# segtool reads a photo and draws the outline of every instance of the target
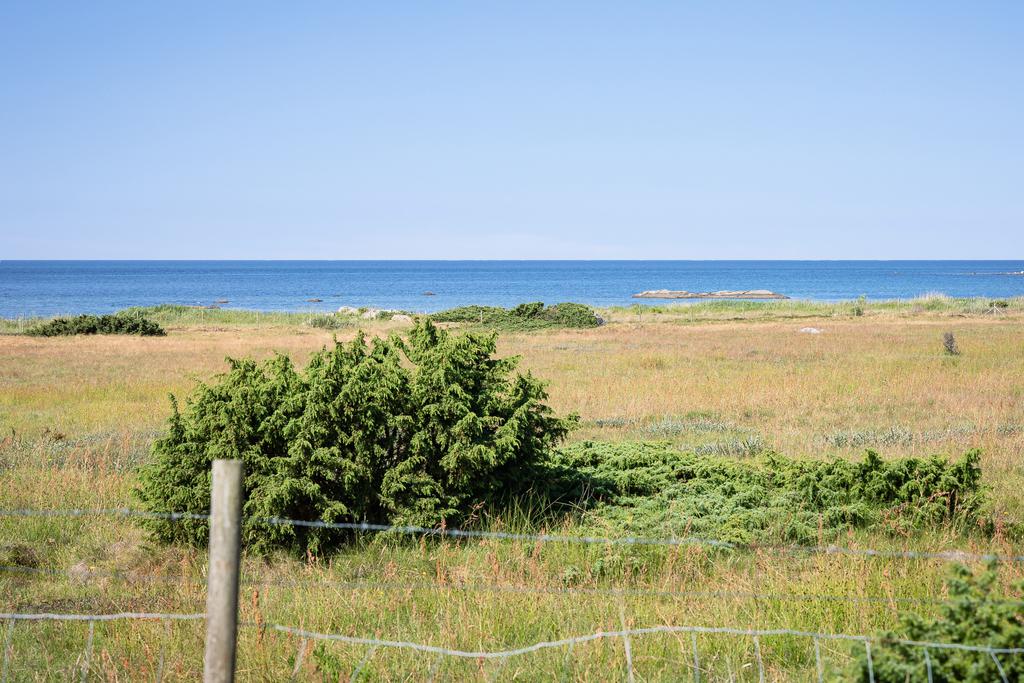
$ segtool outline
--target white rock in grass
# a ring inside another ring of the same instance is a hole
[[[812,327],[804,327],[799,330],[800,333],[813,334],[819,334],[823,331],[821,329]]]

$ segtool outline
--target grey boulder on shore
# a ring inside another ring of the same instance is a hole
[[[634,294],[632,298],[675,299],[788,299],[788,296],[768,290],[723,290],[711,292],[691,292],[683,290],[663,290],[649,290]]]

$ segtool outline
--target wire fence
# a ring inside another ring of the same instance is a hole
[[[697,635],[728,635],[752,639],[759,681],[766,681],[766,669],[760,644],[761,638],[794,637],[810,640],[814,649],[817,680],[821,683],[825,680],[820,641],[840,641],[864,644],[869,681],[875,678],[871,644],[898,644],[920,649],[922,667],[926,669],[928,681],[933,681],[933,669],[930,650],[955,650],[989,655],[1004,683],[1009,681],[1000,656],[1024,654],[1024,647],[1002,647],[904,639],[876,636],[804,631],[792,629],[750,629],[685,625],[660,625],[590,633],[503,650],[462,650],[421,643],[325,633],[279,624],[246,624],[242,625],[271,629],[300,638],[295,661],[296,672],[300,669],[308,641],[330,641],[371,648],[351,675],[354,681],[378,648],[390,648],[461,659],[501,661],[549,649],[571,648],[576,645],[604,639],[621,639],[626,655],[629,679],[633,681],[634,671],[630,653],[631,639],[656,634],[690,634],[692,638],[692,673],[695,681],[700,681],[702,673]],[[0,674],[0,680],[7,683],[11,656],[10,641],[15,622],[24,621],[48,621],[85,622],[89,627],[80,671],[83,682],[87,679],[92,653],[96,622],[128,620],[159,620],[169,624],[174,621],[194,621],[206,619],[206,614],[158,613],[73,614],[41,613],[0,613],[0,621],[7,621]],[[162,650],[156,681],[162,680],[164,654]]]
[[[400,591],[453,591],[549,595],[562,596],[570,599],[588,596],[639,597],[700,600],[713,599],[789,602],[839,602],[855,604],[914,605],[955,605],[961,602],[953,598],[930,598],[876,595],[862,595],[815,593],[779,593],[748,591],[725,591],[672,590],[655,588],[564,587],[476,582],[455,582],[340,580],[324,577],[304,580],[241,576],[240,585],[251,588],[270,588],[313,589],[323,587],[354,591],[365,590]],[[0,571],[15,574],[65,577],[82,582],[109,579],[128,583],[190,585],[198,588],[206,585],[201,579],[183,574],[165,575],[152,575],[100,570],[76,570],[0,565]],[[989,598],[992,603],[1024,607],[1024,599],[1012,598]]]
[[[493,661],[503,667],[508,660],[537,652],[565,648],[569,657],[574,646],[593,641],[620,640],[628,668],[628,680],[634,680],[633,640],[657,634],[690,634],[692,642],[691,666],[694,680],[701,680],[701,657],[697,637],[716,635],[751,639],[759,681],[765,681],[766,671],[760,639],[792,637],[808,640],[814,651],[817,681],[824,681],[821,642],[838,641],[863,644],[869,680],[875,681],[872,645],[898,645],[920,650],[921,666],[931,682],[935,674],[932,652],[943,650],[970,652],[990,659],[1003,681],[1009,681],[1003,658],[1024,654],[1024,647],[998,647],[985,644],[923,641],[869,635],[819,632],[790,629],[751,629],[738,627],[664,624],[629,629],[620,603],[622,628],[538,642],[508,649],[458,649],[427,643],[324,632],[280,623],[241,624],[271,630],[299,638],[293,674],[300,672],[308,643],[319,641],[340,643],[369,648],[351,674],[354,681],[379,649],[405,650],[438,656],[430,676],[434,676],[443,658]],[[751,551],[786,554],[803,553],[850,555],[873,558],[1024,563],[1024,556],[960,550],[921,551],[823,546],[744,546],[720,540],[695,537],[595,537],[343,522],[268,518],[255,520],[264,524],[460,540],[485,539],[511,542],[659,546],[704,546],[727,552]],[[384,590],[467,591],[557,595],[572,598],[599,596],[691,599],[730,599],[764,601],[798,601],[906,605],[956,605],[956,599],[873,595],[779,593],[748,591],[694,591],[636,587],[578,588],[477,582],[445,583],[418,581],[341,581],[326,577],[300,581],[242,575],[239,581],[246,586],[313,589],[326,586],[349,590]],[[172,622],[206,620],[206,613],[128,611],[91,614],[0,612],[0,623],[5,623],[0,683],[8,683],[12,657],[12,635],[18,622],[45,622],[85,623],[88,627],[79,669],[81,681],[88,680],[97,623],[120,621],[163,621],[168,630]],[[103,579],[127,582],[205,585],[203,579],[182,574],[146,575],[91,569],[73,571],[53,568],[1,565],[2,574],[41,577],[67,577],[82,581]],[[154,512],[120,508],[95,509],[0,509],[0,517],[65,518],[102,517],[210,521],[207,513]],[[165,651],[162,645],[156,680],[163,679]],[[1024,605],[1023,599],[1009,597],[998,600],[1001,604]]]
[[[276,526],[287,526],[427,537],[461,539],[486,539],[538,543],[556,543],[612,546],[621,545],[662,546],[706,546],[725,550],[767,552],[789,555],[802,554],[847,555],[886,559],[909,559],[938,560],[950,562],[979,562],[1024,563],[1024,555],[996,553],[957,549],[929,551],[859,548],[835,545],[802,545],[740,544],[722,540],[691,536],[675,537],[646,537],[626,536],[604,537],[512,532],[405,525],[392,525],[363,522],[339,522],[320,520],[299,520],[275,517],[246,520]],[[185,520],[209,521],[210,515],[206,513],[140,511],[127,508],[106,508],[102,509],[0,509],[0,517],[79,517],[98,516],[129,517],[172,521]]]

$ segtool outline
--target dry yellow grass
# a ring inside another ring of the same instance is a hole
[[[999,512],[1018,519],[1024,509],[1024,477],[1019,456],[1024,444],[1024,318],[934,314],[690,322],[683,317],[616,314],[604,328],[503,335],[498,349],[522,357],[522,367],[550,382],[551,403],[561,412],[579,411],[584,423],[574,439],[669,438],[687,446],[756,437],[781,452],[802,457],[856,456],[872,442],[886,456],[984,449],[982,466]],[[456,647],[497,649],[620,626],[619,603],[634,626],[664,623],[798,628],[861,633],[892,627],[901,608],[898,597],[934,597],[942,591],[943,563],[825,556],[780,558],[772,552],[728,559],[697,548],[628,551],[646,567],[626,582],[643,589],[841,595],[882,598],[876,602],[721,597],[574,595],[458,589],[462,583],[560,590],[565,570],[615,556],[620,550],[497,543],[412,544],[391,539],[369,540],[347,552],[309,563],[290,558],[247,562],[243,620],[296,624],[322,630],[412,640]],[[300,362],[333,335],[301,326],[174,328],[166,338],[103,337],[52,339],[0,336],[0,457],[3,467],[0,507],[109,507],[130,505],[133,470],[168,414],[167,393],[186,395],[194,383],[225,369],[224,357],[287,353]],[[191,549],[153,548],[139,529],[126,521],[0,519],[0,546],[30,552],[37,567],[79,571],[79,578],[0,575],[0,610],[109,611],[129,609],[201,611],[204,557]],[[573,680],[605,680],[625,673],[621,642],[581,646],[567,663],[564,650],[511,661],[503,669],[481,662],[445,662],[441,675],[450,680],[537,679],[564,669]],[[84,627],[41,625],[15,629],[13,680],[63,680],[73,666],[84,642]],[[154,675],[163,630],[160,624],[121,624],[101,627],[92,666],[95,679],[122,680]],[[246,681],[287,678],[299,641],[282,633],[245,630],[239,670]],[[661,636],[633,643],[635,665],[646,679],[675,679],[689,663],[689,639]],[[705,680],[757,680],[749,640],[702,638]],[[814,680],[813,652],[805,643],[783,639],[762,642],[770,680]],[[200,626],[175,626],[168,647],[167,680],[191,680],[199,669]],[[380,650],[365,668],[374,680],[423,680],[436,662],[404,653]],[[365,648],[332,646],[307,655],[301,678],[323,676],[335,660],[346,677],[368,653]],[[848,540],[900,547],[939,547],[958,542],[937,532],[907,541],[868,535]],[[951,358],[942,352],[942,333],[954,331],[963,354]],[[831,666],[843,666],[852,651],[843,644],[826,651]],[[707,430],[673,430],[674,418],[705,419]],[[127,572],[133,580],[83,576],[82,570]],[[977,549],[1020,553],[1022,548],[978,542]],[[397,583],[428,583],[444,590],[380,587]],[[511,518],[494,524],[514,529],[520,522]],[[804,326],[819,327],[822,334],[801,334]],[[374,324],[375,331],[402,329]]]

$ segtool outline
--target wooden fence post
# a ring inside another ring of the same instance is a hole
[[[233,683],[235,670],[238,608],[243,465],[240,460],[215,460],[212,469],[207,597],[207,625],[204,661],[204,683]]]

